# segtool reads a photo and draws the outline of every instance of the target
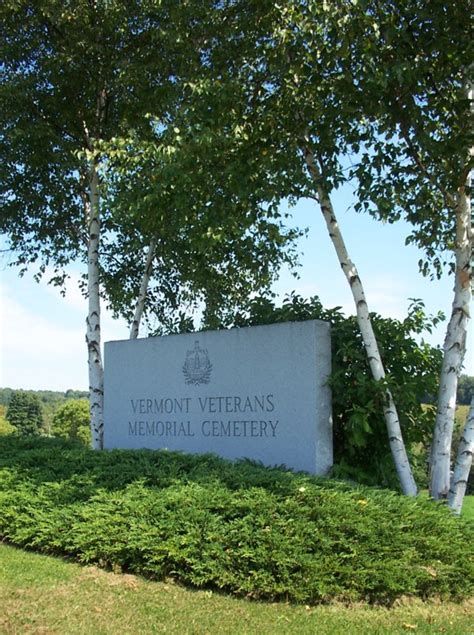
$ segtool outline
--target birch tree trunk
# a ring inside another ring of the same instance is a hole
[[[472,296],[472,272],[473,238],[470,195],[471,177],[469,173],[463,186],[458,190],[454,209],[456,224],[455,261],[456,259],[454,296],[451,315],[447,330],[443,349],[444,353],[438,397],[438,406],[430,462],[430,495],[437,500],[449,498],[456,501],[459,496],[450,494],[451,481],[450,476],[451,445],[455,414],[458,378],[461,370],[466,347],[467,326],[470,318],[470,304]],[[472,116],[474,105],[474,89],[472,83],[467,83],[466,88],[466,96],[470,102],[470,112]],[[462,506],[462,497],[459,490],[460,502],[454,503]],[[470,157],[474,155],[474,148],[470,148]],[[472,72],[472,66],[468,71],[468,77]],[[458,453],[458,461],[464,462]],[[459,469],[456,464],[455,472]]]
[[[100,228],[99,181],[95,165],[91,162],[89,178],[89,197],[86,203],[88,215],[88,314],[86,322],[87,326],[86,339],[88,351],[88,358],[90,405],[92,444],[93,449],[103,449],[103,368],[101,350],[100,301],[99,276],[99,248]]]
[[[456,219],[456,265],[454,295],[452,310],[443,349],[444,353],[438,397],[437,413],[430,462],[430,495],[436,500],[447,499],[450,487],[450,468],[452,436],[454,424],[458,378],[461,370],[466,346],[467,325],[469,320],[471,293],[471,267],[472,245],[471,210],[470,201],[466,190],[467,184],[459,190],[455,209]]]
[[[134,316],[131,326],[130,333],[130,339],[134,339],[138,338],[140,322],[143,314],[145,303],[148,286],[152,270],[152,266],[156,247],[156,241],[152,239],[149,246],[145,267],[136,304]]]
[[[460,514],[472,464],[474,451],[474,397],[473,395],[468,415],[458,450],[456,462],[448,497],[448,503],[455,513]]]
[[[385,372],[372,326],[368,307],[363,288],[357,269],[349,257],[329,195],[322,186],[320,170],[309,147],[305,146],[303,150],[307,167],[315,183],[321,210],[327,225],[329,235],[335,248],[341,267],[349,283],[356,307],[357,320],[362,336],[373,378],[377,381],[385,379]],[[396,407],[391,392],[387,389],[385,393],[384,415],[389,439],[390,448],[403,494],[413,496],[417,495],[417,487],[413,477],[405,447]]]

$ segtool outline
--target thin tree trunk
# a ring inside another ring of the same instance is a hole
[[[131,326],[130,333],[130,339],[134,339],[138,338],[140,322],[143,314],[148,286],[151,275],[156,246],[156,241],[152,239],[149,246],[145,267],[136,304],[134,316]]]
[[[461,370],[466,346],[466,338],[471,298],[471,267],[472,245],[471,212],[470,201],[466,191],[467,183],[458,193],[456,208],[456,267],[453,306],[444,344],[444,354],[442,366],[436,420],[430,462],[430,495],[436,500],[447,499],[450,487],[450,475],[451,447],[455,413],[458,378]]]
[[[372,374],[376,382],[385,379],[385,372],[370,318],[369,311],[360,277],[354,264],[350,259],[338,224],[330,198],[321,183],[321,175],[320,170],[308,145],[303,147],[306,164],[316,186],[320,207],[326,222],[329,234],[334,246],[341,266],[350,286],[356,307],[357,318]],[[414,496],[417,494],[417,487],[413,477],[403,439],[398,416],[391,392],[387,389],[385,393],[384,415],[388,433],[390,448],[403,494]]]
[[[437,500],[451,498],[450,491],[451,484],[450,473],[451,448],[455,414],[458,378],[461,370],[466,347],[467,326],[470,318],[470,304],[472,296],[472,259],[473,240],[471,210],[471,204],[469,193],[471,178],[469,173],[465,184],[459,188],[455,202],[456,238],[455,249],[456,261],[454,295],[451,315],[443,348],[444,354],[439,388],[437,413],[430,460],[430,495]],[[466,95],[470,102],[470,112],[473,112],[474,87],[469,82],[466,86]],[[474,153],[472,146],[470,152],[471,158]],[[472,67],[466,75],[471,76]]]
[[[99,247],[100,227],[99,184],[97,171],[95,166],[92,162],[89,177],[89,195],[87,204],[88,218],[88,314],[86,322],[87,326],[86,338],[88,353],[89,384],[92,443],[93,449],[102,449],[103,445],[103,370],[101,350],[100,301],[99,278]]]
[[[458,450],[456,463],[451,482],[448,498],[448,503],[455,513],[460,514],[472,464],[474,451],[474,395],[473,395],[468,415]]]

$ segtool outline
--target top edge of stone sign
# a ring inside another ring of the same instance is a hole
[[[293,469],[323,474],[332,466],[331,394],[327,383],[331,370],[330,324],[320,320],[311,320],[214,331],[204,331],[130,340],[118,340],[105,343],[104,402],[104,448],[162,448],[200,453],[211,452],[230,459],[249,458],[260,461],[266,465],[283,465]]]
[[[303,325],[316,325],[320,325],[320,328],[330,330],[330,323],[324,320],[314,319],[299,321],[290,321],[250,326],[238,327],[234,327],[226,329],[217,329],[197,331],[182,333],[175,333],[145,337],[140,337],[132,339],[110,340],[104,343],[104,346],[117,343],[125,344],[131,342],[140,342],[154,340],[163,340],[171,338],[192,337],[210,334],[225,334],[232,333],[237,331],[241,332],[250,330],[255,331],[262,329],[273,329],[286,328],[292,326],[299,328]]]

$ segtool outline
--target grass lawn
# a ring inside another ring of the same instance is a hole
[[[186,590],[171,582],[160,583],[145,580],[135,576],[107,572],[94,567],[85,567],[59,559],[20,550],[0,544],[0,633],[7,635],[33,633],[63,634],[152,633],[264,634],[313,633],[321,634],[394,633],[433,633],[464,634],[473,633],[474,599],[461,604],[432,602],[426,603],[409,599],[398,602],[393,608],[371,607],[361,604],[349,606],[337,604],[309,608],[284,604],[250,602],[231,598],[207,591]]]
[[[459,427],[463,427],[465,424],[469,410],[469,405],[457,405],[456,408],[456,412],[455,416],[456,424]]]
[[[464,500],[461,514],[464,519],[474,522],[474,496],[472,495],[470,496],[465,496]]]

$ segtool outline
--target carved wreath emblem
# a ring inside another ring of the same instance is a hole
[[[210,376],[212,369],[207,350],[200,347],[198,341],[196,341],[194,349],[187,351],[186,359],[183,368],[186,384],[192,384],[197,385],[204,384],[208,384],[210,380]]]

